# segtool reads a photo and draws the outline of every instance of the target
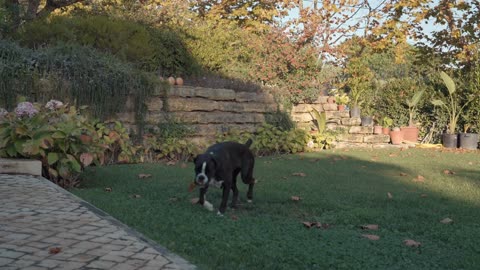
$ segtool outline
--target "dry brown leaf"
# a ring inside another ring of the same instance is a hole
[[[403,242],[406,246],[413,247],[417,247],[421,246],[421,243],[414,240],[408,239],[406,240],[403,241]]]
[[[141,198],[141,195],[138,194],[134,194],[129,197],[137,199],[135,198]]]
[[[389,192],[387,192],[387,196],[389,199],[393,199],[393,195]]]
[[[400,176],[407,176],[409,174],[402,172],[401,171]]]
[[[233,215],[232,214],[231,219],[235,221],[239,219],[238,218],[236,215]]]
[[[181,163],[180,167],[182,168],[186,168],[189,166],[185,163]]]
[[[390,156],[388,157],[396,157],[399,155],[392,153],[388,155]]]
[[[302,222],[303,225],[308,228],[310,228],[316,223],[308,222]]]
[[[318,228],[323,229],[328,229],[332,226],[331,225],[326,223],[322,223],[318,222],[315,226]]]
[[[83,153],[80,155],[80,159],[81,163],[85,166],[89,166],[93,161],[93,155],[90,153]]]
[[[424,182],[425,180],[425,179],[422,175],[418,175],[417,177],[412,180],[415,182]]]
[[[457,174],[455,172],[447,169],[442,172],[445,174],[450,175]]]
[[[473,165],[473,162],[469,161],[471,162],[468,162],[468,165]]]
[[[107,187],[103,190],[106,192],[112,192],[112,188],[108,187]]]
[[[421,194],[420,197],[425,198],[429,196],[426,194]]]
[[[195,189],[196,185],[194,182],[191,182],[189,185],[188,191],[191,192]]]
[[[167,200],[170,202],[176,202],[180,199],[176,197],[172,197]]]
[[[285,176],[283,176],[282,179],[286,179],[284,180],[289,179]]]
[[[362,237],[366,238],[370,240],[376,241],[380,239],[380,237],[376,235],[370,234],[362,234]]]
[[[301,172],[295,172],[297,173],[292,173],[292,177],[293,176],[305,177],[307,175],[305,173]]]
[[[199,199],[200,198],[193,198],[189,201],[193,204],[194,204],[198,203]]]
[[[365,225],[361,226],[362,229],[367,230],[378,230],[379,226],[376,224],[367,224],[369,225]]]
[[[176,165],[176,162],[174,161],[169,161],[165,164],[168,166],[172,166]]]
[[[56,254],[60,253],[62,249],[59,247],[54,247],[49,249],[49,254]]]
[[[291,196],[291,200],[294,201],[300,201],[301,199],[301,197],[297,196]]]
[[[447,218],[442,219],[440,222],[440,223],[445,224],[449,224],[453,222],[453,220],[447,217]]]
[[[140,174],[139,173],[138,178],[142,179],[149,178],[153,175],[149,174],[142,174],[144,173]]]

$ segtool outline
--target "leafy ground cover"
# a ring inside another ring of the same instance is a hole
[[[223,219],[197,205],[191,205],[191,199],[198,196],[197,190],[189,194],[188,186],[193,176],[192,164],[153,164],[119,165],[89,169],[83,175],[83,186],[73,192],[203,269],[480,269],[480,263],[480,174],[480,152],[411,149],[407,150],[332,150],[296,155],[257,158],[255,173],[258,182],[255,188],[253,205],[245,202],[246,185],[240,184],[242,202],[237,210],[228,209]],[[217,208],[220,201],[220,191],[211,189],[207,197]]]

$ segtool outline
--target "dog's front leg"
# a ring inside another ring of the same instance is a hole
[[[208,187],[202,187],[204,188],[200,188],[200,194],[198,204],[202,205],[205,208],[210,211],[213,211],[213,205],[207,201],[206,200],[206,193],[208,189]]]
[[[222,199],[219,210],[219,214],[222,215],[225,213],[227,205],[229,194],[231,187],[231,180],[229,179],[224,181],[223,190],[223,194]]]

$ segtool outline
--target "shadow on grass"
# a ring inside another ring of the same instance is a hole
[[[429,269],[474,269],[480,264],[480,248],[476,241],[480,235],[480,214],[478,201],[480,197],[478,153],[459,154],[414,150],[406,151],[329,151],[290,156],[257,158],[255,173],[258,183],[255,188],[253,205],[245,203],[246,186],[239,182],[242,202],[238,210],[228,209],[225,217],[221,218],[190,202],[191,198],[198,196],[197,191],[188,194],[187,188],[193,176],[193,167],[169,166],[150,164],[115,166],[95,169],[85,173],[84,189],[73,192],[204,269]],[[301,223],[305,221],[327,223],[332,226],[327,229],[305,228]],[[210,189],[207,197],[217,208],[220,201],[220,190]],[[402,243],[406,239],[413,239],[422,243],[420,248],[409,248]],[[365,224],[379,224],[379,231],[364,231],[359,227]],[[366,233],[381,236],[379,241],[371,241],[360,236]],[[452,225],[438,222],[447,216],[453,220]],[[138,173],[152,174],[151,178],[139,180]],[[442,169],[449,169],[457,173],[450,175],[444,174]],[[301,201],[292,201],[290,196],[299,196]],[[140,194],[142,198],[132,199],[131,194]],[[107,193],[102,190],[109,186],[114,191]],[[292,175],[300,172],[305,173],[304,177]]]

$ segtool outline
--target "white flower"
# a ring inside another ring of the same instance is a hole
[[[64,105],[61,101],[55,100],[51,99],[53,100],[48,101],[45,106],[45,108],[52,110],[55,110],[62,107]]]
[[[307,143],[307,147],[312,148],[314,148],[314,144],[313,140],[311,140]]]
[[[38,110],[34,107],[32,103],[28,102],[22,102],[20,103],[19,103],[14,111],[18,117],[26,116],[31,117],[38,113]]]

